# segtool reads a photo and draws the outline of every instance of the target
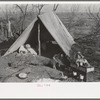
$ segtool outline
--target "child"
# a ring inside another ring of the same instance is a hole
[[[76,61],[77,67],[90,67],[90,64],[88,62],[80,52],[78,52]]]
[[[83,66],[83,60],[84,56],[79,52],[77,52],[77,54],[75,56],[77,67]]]

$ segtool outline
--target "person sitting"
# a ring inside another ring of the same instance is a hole
[[[80,53],[82,52],[78,51],[75,56],[74,58],[77,59],[81,59],[85,57]]]
[[[24,45],[21,45],[18,52],[21,54],[27,54],[28,52],[26,48],[25,49]]]
[[[81,52],[78,51],[75,56],[75,58],[74,56],[77,67],[83,66],[83,60],[82,62],[83,56],[81,53]]]
[[[37,55],[37,54],[33,48],[30,48],[32,47],[28,44],[25,45],[28,52],[33,55]]]
[[[88,62],[80,52],[78,52],[76,61],[77,67],[90,67],[90,64]]]
[[[83,59],[82,58],[78,58],[76,61],[77,68],[78,67],[82,67],[83,65]]]
[[[90,65],[86,59],[83,59],[83,66],[86,67],[90,67]]]

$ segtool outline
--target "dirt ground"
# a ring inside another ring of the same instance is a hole
[[[45,57],[39,56],[25,55],[21,56],[16,53],[13,53],[5,57],[1,57],[0,60],[0,82],[40,82],[45,81],[56,82],[60,81],[59,82],[69,81],[73,82],[76,81],[70,78],[64,79],[63,78],[62,72],[52,68],[53,64],[51,59]],[[21,73],[26,73],[27,75],[28,76],[24,79],[21,79],[18,75]]]
[[[55,69],[53,69],[53,63],[52,59],[47,58],[45,57],[39,56],[35,56],[28,54],[30,55],[24,55],[22,56],[16,53],[16,52],[11,54],[10,54],[4,57],[1,57],[0,60],[0,82],[79,82],[75,79],[70,77],[65,76],[68,77],[64,79],[64,77],[62,73],[63,72]],[[95,67],[94,78],[94,82],[99,82],[100,80],[100,69],[97,67]],[[26,79],[25,77],[24,79],[19,77],[20,72],[21,73],[26,73],[27,75]],[[67,72],[65,72],[66,74],[67,76]]]

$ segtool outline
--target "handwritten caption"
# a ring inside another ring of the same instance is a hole
[[[51,85],[47,83],[48,84],[40,84],[40,83],[35,86],[40,87],[50,87]]]

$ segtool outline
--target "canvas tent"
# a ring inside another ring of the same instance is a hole
[[[45,41],[55,40],[66,55],[70,56],[69,53],[70,50],[72,45],[73,44],[75,43],[72,37],[69,33],[66,28],[58,17],[54,12],[49,12],[51,13],[45,13],[40,15],[31,22],[31,23],[24,31],[21,35],[12,45],[4,55],[5,56],[17,50],[21,45],[26,44],[26,43],[31,44],[32,47],[35,48],[36,48],[36,47],[38,44],[38,22],[40,25],[40,38],[41,42],[47,42]]]

